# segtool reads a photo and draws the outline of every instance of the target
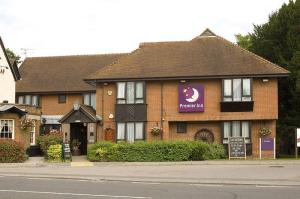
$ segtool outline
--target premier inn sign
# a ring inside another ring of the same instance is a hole
[[[178,91],[179,99],[179,112],[203,112],[204,110],[204,87],[200,84],[180,84],[179,87]]]

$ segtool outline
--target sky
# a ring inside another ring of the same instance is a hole
[[[203,32],[206,28],[210,28],[213,32],[233,42],[237,33],[246,34],[253,31],[253,24],[261,24],[266,23],[270,14],[280,8],[283,3],[287,3],[287,0],[168,0],[0,0],[0,35],[6,47],[11,49],[24,58],[24,48],[27,52],[27,56],[47,56],[89,54],[100,54],[130,52],[136,49],[141,42],[175,41],[190,40]]]

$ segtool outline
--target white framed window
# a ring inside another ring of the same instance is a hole
[[[95,110],[96,108],[96,94],[94,93],[86,93],[84,94],[83,95],[83,102],[85,105],[92,106]]]
[[[251,142],[251,123],[248,121],[227,121],[222,123],[222,127],[223,141],[224,144],[228,143],[228,138],[231,137],[244,137],[247,144]]]
[[[145,83],[143,82],[118,82],[117,85],[117,104],[143,104],[144,102],[144,87]]]
[[[14,120],[10,119],[0,119],[0,139],[14,139]]]
[[[124,141],[133,142],[137,140],[144,140],[144,122],[118,122],[117,125],[117,140],[119,141],[123,140]]]
[[[32,146],[36,145],[36,123],[33,119],[32,123],[33,121],[33,125],[30,129],[30,145]]]
[[[39,95],[20,95],[22,96],[18,96],[18,98],[17,103],[19,104],[23,104],[35,106],[39,106]]]
[[[236,78],[234,79],[223,79],[222,87],[223,93],[222,92],[223,100],[224,102],[237,101],[251,101],[252,99],[252,91],[251,93],[252,85],[252,79],[250,78]]]

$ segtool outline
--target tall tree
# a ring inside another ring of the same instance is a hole
[[[260,25],[254,25],[254,32],[242,37],[243,38],[250,37],[248,42],[252,45],[248,46],[241,44],[239,38],[237,42],[240,45],[272,62],[277,64],[285,68],[291,72],[290,76],[287,78],[281,78],[279,81],[279,118],[277,128],[277,139],[279,147],[279,152],[283,153],[292,154],[294,151],[294,138],[295,128],[300,126],[300,0],[291,1],[291,0],[287,4],[283,4],[279,10],[271,14],[267,23]]]
[[[249,50],[252,46],[252,44],[250,35],[244,35],[244,36],[240,34],[236,34],[235,37],[237,41],[237,44],[242,47]]]

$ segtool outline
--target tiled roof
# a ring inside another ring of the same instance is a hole
[[[91,74],[105,66],[111,64],[125,54],[100,54],[98,55],[82,55],[64,56],[42,57],[36,57],[26,58],[20,67],[20,71],[22,79],[16,83],[16,92],[42,93],[47,92],[69,92],[90,91],[94,91],[95,87],[88,84],[83,81],[83,78],[88,75]]]
[[[139,48],[128,55],[121,58],[115,63],[105,67],[99,70],[85,79],[87,81],[91,81],[95,80],[102,81],[112,81],[124,79],[157,79],[192,78],[215,78],[227,76],[286,76],[290,72],[226,40],[221,37],[217,36],[211,31],[207,29],[200,35],[189,41],[160,42],[150,43],[142,43]]]

